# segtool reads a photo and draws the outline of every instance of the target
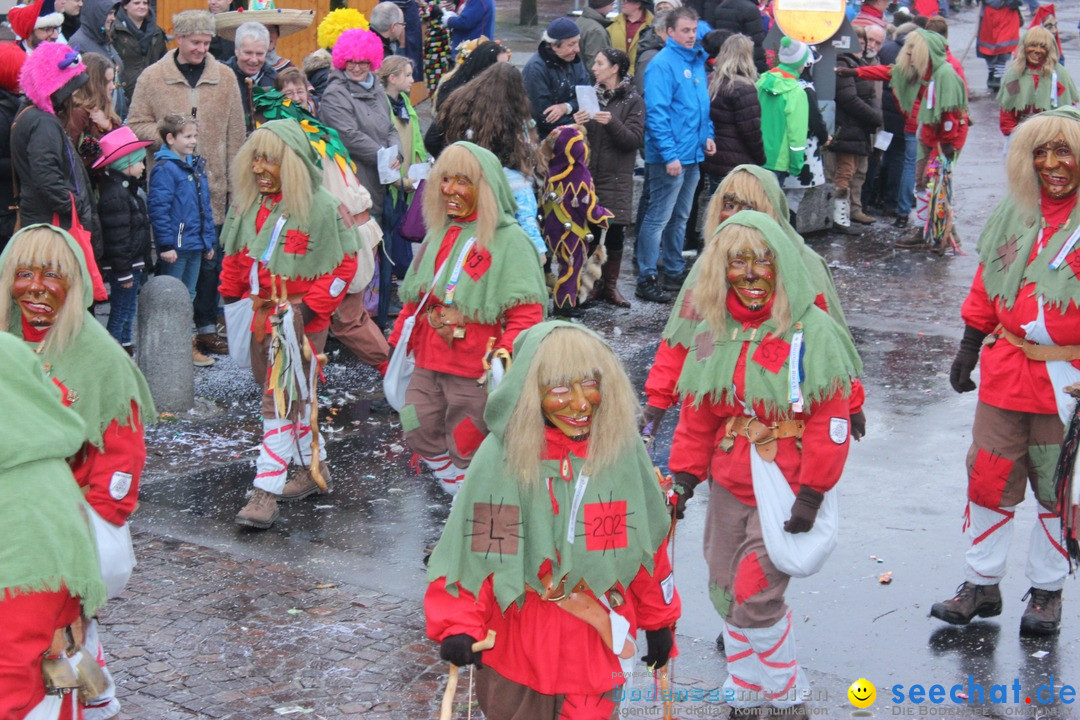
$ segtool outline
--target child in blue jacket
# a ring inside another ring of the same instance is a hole
[[[194,118],[177,114],[169,114],[159,124],[159,133],[164,145],[154,154],[155,164],[150,174],[148,205],[158,256],[158,273],[178,278],[184,283],[194,302],[197,281],[202,262],[213,260],[216,235],[211,208],[210,191],[203,158],[194,154],[198,138],[198,124]]]

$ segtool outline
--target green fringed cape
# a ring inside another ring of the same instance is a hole
[[[730,172],[746,172],[758,179],[773,208],[774,214],[784,219],[778,223],[792,244],[801,255],[803,264],[810,277],[811,286],[816,292],[824,295],[831,316],[847,330],[846,322],[827,262],[809,246],[788,221],[788,205],[774,173],[754,165],[739,165]],[[695,263],[682,287],[661,336],[670,345],[691,349],[701,316],[693,306],[693,293],[701,267],[700,263]]]
[[[461,272],[452,301],[468,320],[487,324],[496,323],[506,310],[517,305],[536,303],[547,304],[547,289],[534,246],[515,219],[516,205],[501,166],[492,153],[471,143],[459,142],[476,156],[499,205],[499,218],[493,239],[484,251],[490,256],[490,266],[475,281],[469,272]],[[435,262],[444,234],[428,232],[400,287],[399,296],[404,302],[419,302],[432,286],[436,269]],[[475,235],[476,223],[454,223],[462,228],[431,294],[442,303],[445,296],[445,287],[463,245]],[[479,250],[475,245],[471,253],[476,254]]]
[[[997,103],[1006,111],[1021,111],[1034,107],[1037,112],[1075,105],[1080,99],[1076,86],[1066,68],[1058,62],[1054,70],[1057,74],[1057,81],[1065,89],[1058,97],[1056,106],[1051,104],[1052,75],[1042,75],[1037,89],[1032,74],[1028,68],[1018,72],[1014,64],[1010,64],[997,95]]]
[[[64,458],[75,454],[84,443],[85,427],[78,414],[62,405],[57,389],[43,373],[38,358],[17,339],[0,332],[0,364],[5,370],[0,386],[0,406],[6,410],[0,417],[4,441],[0,445],[0,576],[0,602],[5,591],[21,594],[65,589],[81,599],[84,614],[91,615],[106,602],[106,591],[100,573],[94,535],[86,513],[86,504]]]
[[[934,86],[932,105],[925,96],[920,104],[918,119],[921,124],[938,124],[944,112],[956,110],[966,110],[968,106],[967,91],[963,80],[948,61],[946,56],[947,46],[945,38],[937,33],[921,29],[915,31],[926,41],[930,51],[931,77],[927,80],[920,79],[912,83],[897,65],[892,68],[890,84],[901,108],[906,114],[910,114],[923,86],[933,82]]]
[[[845,328],[813,303],[816,293],[800,252],[790,241],[785,232],[771,217],[757,211],[742,211],[725,221],[721,228],[733,223],[759,229],[777,260],[777,276],[791,303],[792,324],[783,334],[776,335],[777,322],[770,319],[757,328],[743,329],[741,324],[729,320],[726,333],[719,338],[704,320],[698,324],[677,387],[681,394],[689,395],[693,402],[706,396],[718,402],[733,402],[735,368],[744,342],[749,342],[744,392],[739,401],[746,405],[763,405],[770,418],[784,419],[791,416],[789,393],[789,347],[796,331],[801,327],[803,339],[801,388],[804,402],[809,406],[840,391],[849,392],[852,381],[861,374],[861,361]],[[783,362],[765,366],[758,361],[764,356],[779,357],[782,352]],[[768,345],[760,357],[757,352],[762,344]]]
[[[121,426],[129,426],[135,418],[131,406],[133,400],[137,406],[140,420],[144,426],[155,423],[156,411],[150,391],[142,373],[126,353],[89,311],[84,311],[83,327],[61,354],[46,352],[39,359],[50,366],[49,374],[78,396],[70,407],[82,418],[85,425],[85,440],[99,449],[103,448],[103,434],[112,422],[118,421]],[[92,305],[92,286],[80,246],[65,230],[51,226],[46,226],[62,235],[70,249],[79,260],[83,277],[83,308]],[[9,332],[18,337],[22,337],[21,312],[12,302]],[[10,250],[21,233],[39,226],[31,225],[16,234],[0,259],[0,272],[6,272]]]
[[[569,519],[576,482],[561,479],[558,461],[542,461],[536,484],[524,490],[505,465],[502,438],[541,340],[554,328],[572,326],[562,322],[546,322],[524,331],[515,344],[513,366],[491,397],[484,418],[491,432],[474,456],[441,538],[428,563],[428,582],[445,577],[448,591],[456,593],[455,583],[476,595],[489,575],[501,610],[524,601],[526,586],[544,592],[536,574],[546,559],[551,561],[553,582],[565,578],[569,588],[583,578],[597,595],[617,584],[628,585],[642,567],[652,573],[654,556],[669,528],[671,518],[644,445],[636,437],[631,450],[611,468],[590,477],[574,523],[574,542],[568,542]],[[548,477],[561,514],[554,515],[546,484]],[[571,456],[575,480],[585,459]]]
[[[311,178],[313,190],[312,204],[306,221],[287,216],[267,265],[272,274],[286,278],[313,279],[332,271],[340,264],[344,257],[358,252],[357,233],[346,227],[338,211],[339,201],[321,186],[322,174],[304,130],[297,121],[284,119],[267,122],[259,129],[274,132],[303,160]],[[246,248],[251,257],[261,260],[271,241],[278,221],[284,214],[280,203],[272,210],[259,232],[255,233],[255,221],[261,204],[257,203],[242,211],[235,205],[230,207],[220,236],[226,255],[235,254]]]

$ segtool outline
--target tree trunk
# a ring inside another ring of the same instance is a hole
[[[537,24],[538,17],[537,6],[537,0],[521,0],[519,20],[519,24],[524,26]]]

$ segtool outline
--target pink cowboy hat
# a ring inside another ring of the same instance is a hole
[[[152,145],[152,141],[140,141],[129,126],[122,126],[103,136],[99,142],[102,154],[100,158],[93,163],[92,167],[97,168],[107,165],[139,149]]]

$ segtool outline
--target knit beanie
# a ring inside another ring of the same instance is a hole
[[[38,108],[51,114],[55,114],[54,102],[61,103],[76,89],[87,82],[86,68],[78,59],[78,53],[67,45],[43,41],[26,60],[19,74],[19,85],[29,100]]]
[[[12,43],[0,43],[0,88],[17,95],[19,89],[19,73],[27,57],[23,49]]]
[[[684,4],[679,0],[656,0],[655,5],[657,8],[661,5],[666,4],[670,6],[670,10],[678,9]]]
[[[108,167],[118,171],[122,171],[135,164],[144,161],[146,157],[146,149],[140,148],[125,155],[110,163]]]
[[[15,6],[8,12],[7,19],[12,29],[18,38],[23,39],[29,38],[34,29],[40,14],[44,0],[36,0],[28,5]]]
[[[567,17],[559,17],[552,21],[545,30],[543,36],[543,40],[547,42],[558,42],[576,37],[580,35],[580,29],[574,21]]]
[[[797,74],[809,61],[811,56],[809,46],[804,43],[786,36],[782,38],[778,54],[779,63],[789,69],[791,69]]]
[[[205,10],[185,10],[172,16],[174,28],[173,35],[177,37],[184,37],[199,34],[212,36],[216,34],[216,21],[213,14]]]
[[[613,4],[615,0],[589,0],[588,6],[593,9],[598,10]]]

